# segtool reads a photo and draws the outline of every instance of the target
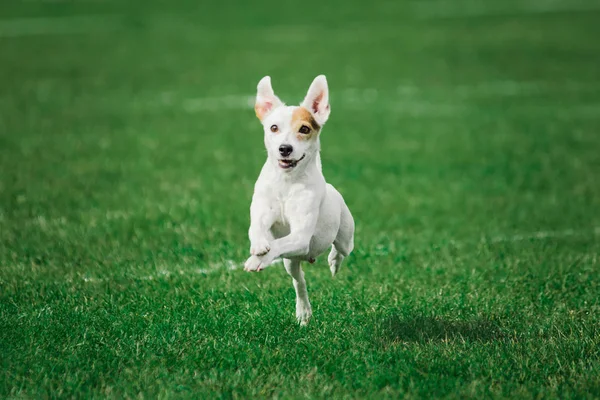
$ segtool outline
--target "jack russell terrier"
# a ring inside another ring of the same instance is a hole
[[[337,273],[343,260],[353,250],[354,232],[354,220],[340,193],[331,185],[326,182],[322,172],[320,153],[320,132],[330,113],[328,86],[325,76],[321,75],[314,79],[303,102],[298,106],[286,106],[274,93],[269,75],[258,82],[255,111],[264,128],[264,141],[268,155],[255,186],[250,211],[251,221],[249,231],[251,257],[245,263],[245,271],[260,271],[279,258],[283,258],[285,269],[292,278],[296,293],[296,316],[300,325],[307,325],[312,313],[301,264],[304,260],[313,263],[317,257],[331,246],[328,261],[332,275]]]

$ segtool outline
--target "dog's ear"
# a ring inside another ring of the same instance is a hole
[[[274,109],[282,105],[283,104],[279,98],[275,95],[271,85],[271,80],[269,76],[264,76],[259,82],[257,88],[257,95],[255,105],[255,111],[256,115],[261,121]]]
[[[319,75],[313,81],[304,100],[301,104],[301,106],[309,110],[313,115],[316,121],[319,125],[323,125],[328,119],[330,112],[329,97],[328,86],[326,78],[324,75]]]

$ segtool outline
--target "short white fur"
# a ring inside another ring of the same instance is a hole
[[[275,95],[271,85],[270,77],[266,76],[258,83],[255,110],[264,127],[264,141],[268,156],[255,185],[250,211],[251,221],[249,232],[251,257],[245,262],[245,271],[260,271],[278,258],[282,258],[287,272],[292,277],[296,295],[296,317],[301,325],[306,325],[311,317],[312,312],[301,262],[306,261],[313,263],[318,256],[331,247],[328,260],[332,276],[337,273],[343,260],[353,250],[354,236],[354,220],[340,193],[331,185],[326,182],[322,173],[320,155],[320,131],[330,115],[328,84],[325,76],[321,75],[314,79],[303,102],[299,105],[307,110],[319,127],[308,139],[298,132],[292,122],[292,115],[299,110],[294,106],[287,106]],[[286,146],[291,151],[288,155],[281,152],[281,146]]]

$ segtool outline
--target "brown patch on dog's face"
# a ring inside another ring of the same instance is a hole
[[[298,140],[309,140],[318,134],[320,129],[319,124],[315,120],[311,113],[306,108],[302,107],[298,107],[293,111],[291,121],[291,129],[296,133]],[[304,133],[301,131],[306,131],[306,128],[308,128],[308,132]]]

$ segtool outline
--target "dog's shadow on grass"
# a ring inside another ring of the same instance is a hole
[[[498,323],[490,319],[484,318],[480,318],[468,320],[454,320],[441,317],[417,316],[408,316],[392,315],[382,321],[380,327],[381,329],[379,337],[386,343],[421,343],[441,341],[454,341],[487,342],[501,341],[507,339],[507,336]]]

